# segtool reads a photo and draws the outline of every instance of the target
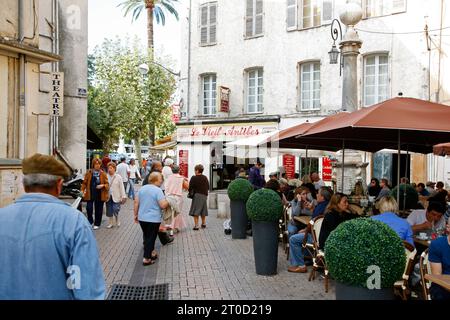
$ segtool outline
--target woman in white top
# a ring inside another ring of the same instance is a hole
[[[106,214],[109,219],[109,224],[106,228],[111,228],[115,225],[119,228],[120,224],[118,216],[120,209],[121,204],[124,204],[126,200],[126,195],[122,178],[119,174],[116,173],[116,165],[113,161],[107,164],[108,172],[107,176],[110,188],[109,189],[109,198],[106,204]]]
[[[133,159],[130,160],[129,169],[130,169],[129,184],[128,196],[129,198],[134,200],[135,196],[134,186],[137,178],[141,179],[141,175],[140,175],[138,166],[135,164],[135,160]]]

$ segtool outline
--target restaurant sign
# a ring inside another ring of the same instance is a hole
[[[188,150],[179,150],[178,161],[179,161],[180,175],[185,177],[188,178],[188,160],[189,162],[188,155]]]
[[[331,159],[327,157],[323,157],[322,160],[322,180],[325,181],[332,181],[332,168]]]
[[[232,141],[260,135],[264,133],[271,132],[277,129],[278,124],[276,123],[238,124],[228,123],[230,124],[222,124],[204,125],[202,124],[190,126],[179,126],[177,129],[177,141],[182,142],[205,141]]]
[[[294,155],[286,154],[284,154],[283,157],[283,166],[285,169],[286,174],[289,180],[294,178],[295,170],[295,161],[296,159]]]
[[[219,108],[218,108],[220,112],[223,112],[228,113],[229,111],[230,90],[230,89],[226,87],[220,86],[219,89],[219,97],[218,102],[220,103]]]

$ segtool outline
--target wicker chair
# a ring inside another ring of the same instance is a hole
[[[315,279],[316,273],[319,269],[324,269],[325,287],[325,292],[328,292],[328,270],[326,265],[325,260],[324,252],[319,249],[319,239],[320,231],[322,224],[324,216],[322,215],[317,217],[310,222],[313,241],[313,245],[308,245],[305,239],[304,246],[311,254],[313,258],[313,266],[308,280],[310,281]]]
[[[409,278],[414,268],[414,264],[417,251],[411,244],[406,241],[402,241],[404,246],[407,259],[403,275],[401,280],[396,281],[394,284],[394,293],[398,296],[403,300],[408,300],[410,296],[411,292],[409,285]]]
[[[429,249],[426,249],[421,255],[419,263],[420,267],[421,280],[423,292],[423,296],[424,300],[431,300],[430,290],[431,284],[432,283],[428,280],[424,278],[426,274],[431,274],[431,267],[428,259],[428,255]]]
[[[287,255],[287,259],[289,259],[289,241],[288,224],[290,220],[291,209],[291,205],[289,204],[283,207],[283,214],[280,220],[279,229],[279,236],[281,240],[283,245],[283,249]]]

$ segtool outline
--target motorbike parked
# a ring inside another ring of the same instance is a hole
[[[78,173],[78,170],[74,170],[73,174],[69,177],[67,181],[63,182],[63,186],[62,190],[61,195],[71,196],[72,198],[77,199],[81,194],[81,187],[83,180],[83,179],[82,175]]]

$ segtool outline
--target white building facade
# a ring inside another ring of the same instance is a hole
[[[219,143],[288,127],[308,121],[314,122],[340,110],[342,98],[342,78],[339,73],[339,65],[330,65],[328,53],[333,42],[330,32],[332,19],[338,18],[346,0],[191,0],[183,29],[181,88],[183,118],[178,124],[178,152],[184,153],[188,175],[192,175],[195,164],[203,163],[206,174],[212,177],[216,168],[226,161],[219,154]],[[405,0],[356,0],[364,10],[363,20],[356,27],[363,43],[358,58],[358,104],[360,108],[397,96],[400,92],[406,97],[412,97],[450,105],[450,73],[444,71],[450,69],[450,42],[445,35],[450,35],[450,5],[446,1],[432,0],[419,1]],[[408,163],[408,174],[413,182],[444,180],[450,187],[448,160],[442,157],[414,155]],[[368,156],[367,177],[383,178],[387,171],[383,169],[393,167],[395,154]],[[266,175],[284,163],[281,154],[274,162],[266,163]],[[306,154],[296,152],[296,172],[300,169],[301,158]],[[237,130],[234,136],[226,134],[230,127]],[[322,159],[319,158],[317,169],[322,172]],[[222,90],[230,100],[220,96]],[[235,168],[240,160],[235,160]]]

